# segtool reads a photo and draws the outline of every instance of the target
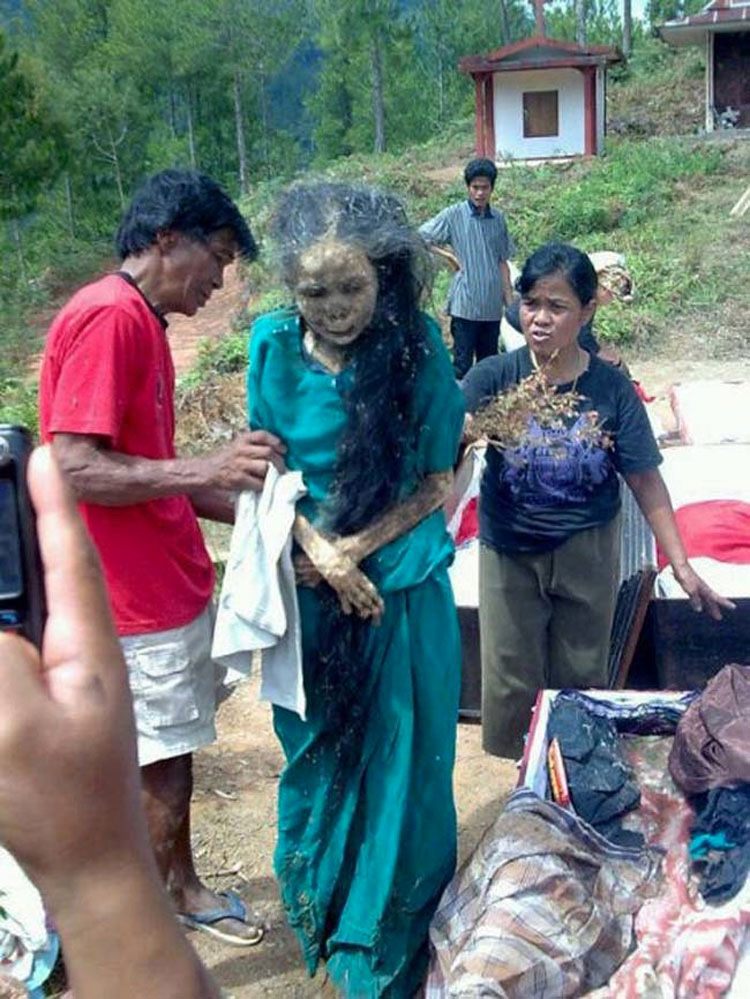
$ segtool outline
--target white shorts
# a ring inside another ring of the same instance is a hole
[[[217,735],[214,722],[217,698],[217,686],[225,672],[215,665],[210,655],[214,618],[213,607],[210,603],[199,616],[185,626],[160,632],[121,637],[120,641],[128,669],[137,731],[138,761],[141,766],[189,753],[214,741]]]

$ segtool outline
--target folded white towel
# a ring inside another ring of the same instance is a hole
[[[280,473],[270,465],[262,493],[244,492],[238,497],[235,521],[213,637],[212,659],[247,676],[252,672],[252,651],[262,650],[261,699],[294,711],[304,719],[306,708],[302,669],[301,630],[292,557],[292,532],[296,502],[306,491],[300,472]]]

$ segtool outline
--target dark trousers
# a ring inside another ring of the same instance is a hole
[[[503,554],[481,544],[479,560],[479,614],[482,675],[482,735],[484,751],[497,756],[519,758],[523,748],[523,736],[529,726],[532,707],[539,689],[606,687],[608,654],[619,580],[620,519],[618,515],[609,523],[577,532],[552,552]]]
[[[453,362],[456,379],[461,379],[473,364],[486,357],[498,354],[498,344],[500,321],[477,321],[454,316],[451,319],[451,332],[453,340]]]

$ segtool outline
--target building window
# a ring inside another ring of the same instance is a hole
[[[523,93],[523,137],[540,137],[555,136],[559,135],[558,114],[558,91],[535,91]]]

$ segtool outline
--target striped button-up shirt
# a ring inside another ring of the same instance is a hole
[[[459,259],[462,268],[455,274],[450,291],[446,310],[450,315],[472,320],[499,320],[502,314],[503,294],[499,264],[513,255],[516,250],[509,235],[503,214],[489,205],[482,214],[467,200],[447,207],[418,229],[428,243],[449,244]]]

